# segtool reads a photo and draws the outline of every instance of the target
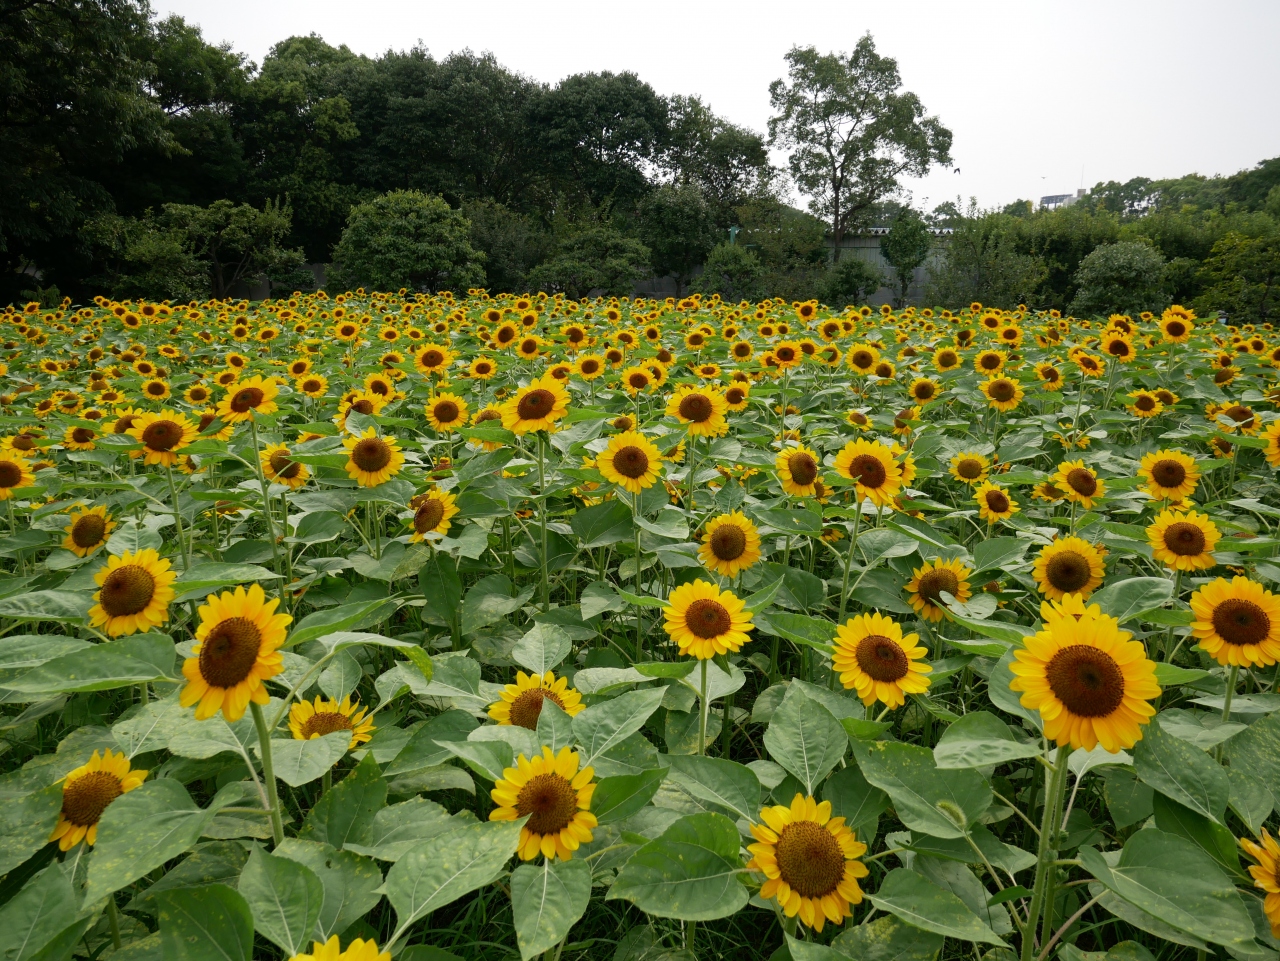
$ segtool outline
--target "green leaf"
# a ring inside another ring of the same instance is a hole
[[[1225,770],[1201,749],[1166,732],[1160,722],[1145,726],[1143,739],[1134,747],[1134,765],[1137,776],[1156,791],[1216,823],[1221,823],[1229,800],[1230,784]]]
[[[480,628],[496,622],[522,607],[532,594],[532,588],[516,595],[512,583],[504,574],[493,574],[480,580],[468,590],[462,604],[462,633],[467,636]]]
[[[292,739],[275,739],[271,742],[275,775],[292,787],[297,787],[314,781],[332,768],[347,752],[351,736],[349,731],[337,731],[321,737],[304,740]]]
[[[633,594],[618,588],[615,592],[629,604],[643,608],[655,609],[666,607],[667,605],[666,601],[660,599],[649,595],[641,595]]]
[[[992,570],[1006,570],[1021,563],[1030,545],[1030,541],[1023,538],[1001,536],[987,539],[974,546],[973,554],[977,572]]]
[[[669,773],[663,768],[656,768],[635,774],[602,778],[597,784],[592,800],[591,810],[601,825],[629,818],[646,806],[656,793]]]
[[[584,620],[589,620],[607,611],[621,611],[626,609],[626,601],[620,597],[614,588],[606,582],[593,582],[584,588],[580,597],[580,604],[581,614]]]
[[[1214,860],[1227,873],[1243,877],[1236,839],[1229,829],[1170,799],[1161,794],[1154,794],[1153,799],[1153,810],[1156,827],[1170,834],[1176,835],[1193,843]]]
[[[1272,713],[1250,725],[1248,729],[1234,737],[1226,744],[1226,751],[1232,767],[1244,770],[1263,781],[1274,797],[1280,797],[1280,712]]]
[[[1253,923],[1235,887],[1213,860],[1192,842],[1156,829],[1149,828],[1135,832],[1127,841],[1116,864],[1111,865],[1091,846],[1080,847],[1078,855],[1085,869],[1122,899],[1161,922],[1197,938],[1220,944],[1253,937]]]
[[[332,700],[340,702],[354,690],[363,676],[362,666],[352,655],[344,651],[332,658],[319,676],[317,683],[323,693]]]
[[[572,721],[573,734],[581,747],[581,763],[583,767],[593,765],[595,760],[638,731],[661,704],[667,689],[659,687],[626,693],[608,701],[592,705],[575,716]]]
[[[536,729],[536,738],[539,744],[551,747],[553,751],[558,753],[560,748],[573,745],[572,718],[548,698],[543,700],[539,713]]]
[[[304,618],[295,626],[285,642],[287,648],[334,633],[353,630],[363,626],[371,626],[393,613],[398,605],[397,601],[382,598],[374,600],[343,605],[314,612]]]
[[[826,652],[831,651],[836,628],[831,622],[801,614],[775,610],[771,610],[766,613],[756,615],[754,622],[756,627],[764,633],[782,637],[795,643]]]
[[[342,631],[324,635],[318,639],[318,643],[324,646],[329,654],[333,654],[357,646],[369,645],[402,650],[420,649],[417,645],[410,642],[387,637],[383,635],[363,632]]]
[[[979,768],[1038,755],[1041,749],[1039,743],[1018,738],[1010,727],[994,715],[984,711],[976,711],[965,715],[950,724],[943,733],[933,751],[936,765],[940,769]]]
[[[0,598],[0,617],[23,621],[44,621],[79,622],[85,619],[92,602],[90,594],[56,590],[41,590]]]
[[[257,932],[276,944],[288,956],[299,954],[310,947],[324,898],[324,889],[318,877],[307,867],[296,861],[282,857],[277,857],[254,848],[239,879],[238,890],[249,906]]]
[[[942,936],[906,923],[892,915],[849,928],[832,942],[832,947],[843,955],[863,961],[935,961],[943,946],[944,940]]]
[[[512,650],[512,659],[519,665],[539,676],[556,667],[572,650],[572,640],[564,629],[554,624],[537,624],[517,642]]]
[[[889,807],[888,795],[868,782],[858,767],[849,766],[835,772],[822,787],[822,800],[831,802],[833,816],[844,817],[848,826],[858,831],[858,840],[866,841],[869,835],[874,835],[879,815]]]
[[[157,897],[163,955],[166,961],[251,961],[253,954],[253,917],[245,899],[232,888],[222,885],[211,885],[206,887],[179,889],[163,893]]]
[[[462,589],[455,559],[447,553],[437,552],[432,560],[422,567],[419,573],[419,586],[426,604],[426,610],[434,614],[446,625],[454,624],[461,605]]]
[[[675,754],[669,756],[671,780],[693,796],[716,805],[739,817],[752,821],[758,818],[760,809],[760,783],[755,773],[742,764],[727,759]]]
[[[344,931],[374,908],[381,899],[382,873],[371,859],[348,851],[338,851],[326,844],[287,837],[274,853],[280,858],[287,858],[305,866],[319,879],[323,888],[323,900],[315,928],[315,939],[322,942],[334,934]]]
[[[890,872],[881,883],[875,895],[868,895],[868,899],[879,909],[895,916],[915,927],[959,940],[988,943],[1003,947],[1008,947],[959,897],[917,873],[903,868],[899,868]]]
[[[524,819],[515,821],[482,822],[465,825],[413,848],[396,862],[387,875],[384,889],[397,915],[397,932],[402,932],[425,915],[493,881],[516,852]]]
[[[591,867],[583,860],[560,861],[544,859],[541,865],[522,864],[513,871],[510,884],[514,924],[517,942],[523,961],[527,961],[557,946],[583,914],[589,903],[591,891]]]
[[[503,740],[469,741],[462,742],[436,741],[437,745],[460,759],[472,770],[490,782],[495,782],[501,778],[505,768],[513,766],[515,762],[515,753],[509,743]]]
[[[207,562],[196,565],[183,573],[173,586],[178,595],[174,602],[179,603],[191,599],[199,599],[216,590],[280,579],[280,575],[258,565]]]
[[[1021,693],[1012,690],[1009,685],[1015,679],[1010,667],[1015,658],[1016,652],[1023,647],[1020,640],[1002,655],[988,677],[988,696],[993,704],[1003,711],[1031,722],[1037,730],[1043,729],[1039,711],[1023,707],[1020,701]]]
[[[60,864],[54,862],[28,883],[0,908],[0,930],[5,934],[0,940],[6,945],[1,956],[7,961],[27,961],[35,958],[63,932],[76,922],[78,898],[68,875]],[[69,957],[68,951],[62,957]]]
[[[172,734],[172,726],[178,723],[185,711],[180,705],[180,692],[175,693],[161,700],[149,701],[124,719],[116,722],[112,727],[112,732],[118,744],[127,756],[132,758],[139,754],[167,748]]]
[[[926,748],[903,743],[878,741],[866,743],[856,752],[860,767],[868,782],[886,792],[892,800],[899,819],[911,830],[941,838],[958,838],[966,834],[991,805],[993,798],[990,786],[980,773],[971,769],[940,771],[931,752]]]
[[[308,814],[299,836],[305,839],[326,843],[340,850],[348,841],[361,843],[367,838],[377,812],[384,807],[387,794],[387,783],[382,778],[376,761],[370,752],[348,776],[325,793]]]
[[[625,502],[615,498],[576,512],[569,523],[584,549],[592,549],[620,542],[633,537],[632,512]]]
[[[1099,604],[1104,613],[1115,617],[1122,623],[1136,618],[1144,612],[1160,607],[1172,597],[1173,582],[1165,578],[1138,577],[1119,581],[1100,590],[1090,598],[1090,604]]]
[[[958,623],[985,637],[1015,645],[1021,645],[1025,637],[1034,633],[1033,629],[1006,621],[988,620],[981,620],[961,615],[950,609],[944,608],[944,613],[948,620]]]
[[[772,758],[804,785],[808,794],[815,794],[817,787],[844,756],[849,742],[843,727],[825,707],[805,695],[796,687],[788,691],[772,718],[764,736],[764,745]]]
[[[464,812],[455,817],[440,805],[422,797],[415,797],[401,803],[382,808],[377,813],[363,843],[347,843],[348,850],[384,861],[394,862],[424,841],[448,832],[471,819],[469,812]]]
[[[292,536],[285,538],[285,542],[309,545],[334,541],[342,534],[346,527],[345,515],[336,511],[314,511],[303,515],[299,520]]]
[[[898,530],[885,528],[866,530],[861,533],[857,541],[857,548],[864,558],[868,568],[874,567],[882,559],[907,556],[916,552],[918,548],[918,542],[913,538]]]
[[[16,798],[6,798],[0,805],[0,874],[6,874],[48,843],[48,837],[55,827],[62,804],[62,786],[59,782]]]
[[[1233,768],[1227,769],[1230,785],[1229,806],[1245,823],[1255,835],[1259,834],[1263,823],[1272,812],[1275,802],[1272,793],[1261,780],[1246,772]]]
[[[452,756],[451,752],[439,746],[436,741],[464,741],[478,723],[470,714],[459,710],[449,710],[433,717],[414,733],[385,771],[385,777],[392,778],[413,771],[441,764]]]
[[[107,544],[107,551],[114,556],[121,556],[127,552],[137,552],[147,549],[159,551],[163,550],[163,541],[158,531],[130,519],[123,522],[111,534]]]
[[[765,609],[774,599],[783,588],[787,578],[783,576],[776,579],[761,589],[747,596],[744,600],[745,609],[752,613]]]

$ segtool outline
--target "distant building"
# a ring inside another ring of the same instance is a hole
[[[1087,195],[1087,191],[1083,188],[1076,190],[1075,194],[1063,194],[1042,196],[1040,199],[1040,208],[1050,210],[1070,206]]]

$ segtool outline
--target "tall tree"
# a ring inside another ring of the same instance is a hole
[[[950,165],[951,132],[936,117],[928,116],[918,96],[903,90],[896,60],[878,55],[870,34],[861,38],[851,54],[820,54],[814,47],[794,47],[787,53],[788,78],[775,81],[769,88],[771,107],[778,113],[769,120],[770,144],[790,150],[789,168],[799,188],[811,198],[811,209],[829,222],[838,260],[841,240],[876,203],[895,192],[902,176],[922,176],[935,164]]]
[[[677,96],[668,99],[668,139],[659,162],[664,178],[677,185],[696,185],[715,209],[723,227],[733,220],[731,208],[743,203],[764,184],[768,184],[772,172],[763,136],[730,123],[715,115],[697,96]]]
[[[702,264],[722,234],[716,228],[711,207],[697,186],[663,186],[652,192],[641,202],[639,213],[639,235],[651,252],[651,262],[657,276],[671,275],[676,279],[677,295],[681,295],[686,284],[696,268]]]
[[[898,285],[897,308],[905,306],[908,291],[916,270],[927,258],[932,247],[932,236],[928,227],[916,212],[908,208],[901,211],[886,235],[881,238],[880,247],[882,254],[893,270]]]

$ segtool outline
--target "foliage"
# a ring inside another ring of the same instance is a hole
[[[1019,303],[1039,303],[1041,287],[1049,273],[1041,257],[1019,250],[1019,233],[1006,214],[992,214],[980,217],[971,215],[952,221],[951,231],[942,242],[944,253],[941,263],[931,266],[926,298],[929,303],[981,303],[1004,309],[1011,309]]]
[[[1078,291],[1072,303],[1072,310],[1078,313],[1108,315],[1113,313],[1134,314],[1157,309],[1164,299],[1163,282],[1165,263],[1163,256],[1148,244],[1122,241],[1097,247],[1082,260],[1074,279]]]
[[[864,260],[857,257],[845,257],[832,265],[824,282],[821,292],[822,302],[838,307],[861,304],[869,300],[883,284],[884,276]]]
[[[645,245],[609,226],[598,226],[583,230],[557,245],[556,254],[529,272],[528,284],[532,287],[564,293],[572,298],[579,298],[594,290],[616,296],[629,295],[636,281],[648,274],[651,254]]]
[[[880,239],[880,250],[895,274],[898,286],[897,307],[906,306],[907,291],[914,279],[915,270],[926,260],[933,246],[932,234],[922,219],[914,211],[904,210],[894,221],[887,234]]]
[[[1270,324],[1277,313],[1277,287],[1280,283],[1280,233],[1273,232],[1259,237],[1248,237],[1232,231],[1215,243],[1200,272],[1207,289],[1196,302],[1199,309],[1220,311],[1235,323]]]
[[[697,267],[703,263],[716,243],[719,233],[715,227],[712,210],[698,187],[676,187],[664,186],[652,191],[642,202],[639,209],[639,238],[650,249],[652,269],[657,276],[671,275],[675,277],[678,296]]]
[[[695,278],[691,286],[693,292],[708,295],[717,295],[728,302],[753,299],[759,295],[764,269],[756,253],[744,246],[722,243],[714,247],[707,258],[702,273]]]

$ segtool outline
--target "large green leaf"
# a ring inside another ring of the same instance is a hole
[[[275,774],[293,788],[313,781],[332,769],[348,750],[351,735],[349,731],[338,731],[320,737],[305,740],[293,739],[274,739],[271,743]]]
[[[581,766],[591,766],[596,759],[618,745],[641,728],[662,702],[666,689],[660,687],[626,693],[607,701],[592,705],[575,716],[572,721],[573,734],[581,747]]]
[[[168,961],[251,961],[253,954],[253,916],[245,899],[233,889],[224,885],[212,885],[207,887],[180,889],[166,892],[157,898],[163,956]]]
[[[439,765],[452,756],[448,750],[439,746],[437,742],[462,741],[479,725],[476,719],[466,712],[458,710],[450,710],[437,715],[418,728],[385,770],[386,777],[392,778],[408,772]]]
[[[1134,748],[1134,769],[1139,779],[1163,795],[1215,822],[1222,823],[1230,794],[1230,785],[1226,771],[1203,750],[1166,732],[1160,723],[1146,725],[1142,739]]]
[[[57,590],[41,590],[0,598],[0,618],[28,621],[80,622],[85,619],[92,602],[90,594]]]
[[[837,951],[858,961],[935,961],[945,941],[942,936],[906,923],[892,914],[861,925],[850,926],[832,942],[832,947]]]
[[[1190,841],[1211,857],[1226,873],[1236,875],[1243,879],[1244,875],[1240,865],[1238,841],[1228,828],[1174,801],[1162,794],[1153,794],[1153,812],[1156,827],[1165,832],[1176,835]]]
[[[903,868],[898,868],[886,875],[875,894],[868,894],[868,900],[882,911],[896,916],[907,923],[923,930],[965,941],[988,943],[1003,947],[1008,947],[984,921],[971,911],[959,897],[917,873]]]
[[[424,841],[448,832],[472,819],[470,813],[465,811],[453,816],[439,804],[422,797],[414,797],[409,800],[383,808],[375,815],[372,825],[362,842],[347,842],[348,850],[393,863]]]
[[[522,864],[513,871],[510,884],[515,933],[522,960],[526,961],[553,948],[562,941],[587,908],[591,892],[591,869],[587,862],[580,860],[561,861],[544,859],[540,865]]]
[[[173,586],[178,595],[175,600],[179,603],[192,599],[200,599],[217,590],[278,579],[282,576],[262,566],[251,564],[235,564],[207,562],[195,565],[183,573]]]
[[[1166,578],[1139,577],[1119,581],[1104,588],[1090,598],[1090,604],[1100,604],[1103,613],[1116,617],[1122,624],[1144,612],[1161,606],[1172,597],[1173,583]]]
[[[268,854],[260,849],[254,849],[239,879],[238,889],[250,908],[257,932],[276,944],[288,957],[297,954],[310,947],[324,898],[324,889],[319,878],[308,867],[297,861]]]
[[[990,807],[993,797],[991,787],[978,771],[970,769],[939,771],[931,752],[927,748],[896,742],[880,742],[867,744],[856,752],[861,769],[868,782],[886,792],[892,800],[898,817],[912,830],[942,838],[962,837]]]
[[[597,783],[592,799],[591,810],[601,825],[626,819],[641,810],[654,796],[668,775],[667,769],[656,768],[635,774],[621,775],[603,778]]]
[[[510,580],[503,574],[494,574],[481,579],[467,591],[462,603],[462,630],[464,635],[469,635],[480,628],[496,622],[520,608],[532,595],[532,588],[517,594]]]
[[[512,650],[511,656],[515,663],[536,675],[542,675],[557,666],[572,650],[572,639],[564,629],[554,624],[537,624],[518,641]]]
[[[385,885],[386,894],[396,912],[398,931],[403,931],[424,915],[492,882],[516,851],[524,821],[475,822],[421,844],[400,858],[388,873]]]
[[[889,798],[885,792],[869,783],[859,768],[851,765],[834,773],[822,787],[822,799],[831,803],[833,816],[844,817],[849,827],[857,831],[859,840],[866,841],[868,835],[874,835],[879,815],[889,807]]]
[[[286,641],[286,646],[295,646],[337,632],[352,631],[375,624],[394,612],[400,602],[390,599],[383,598],[353,603],[316,611],[302,619],[291,631]]]
[[[381,899],[382,873],[371,859],[349,851],[339,851],[326,844],[288,837],[274,852],[279,858],[287,858],[306,866],[322,882],[323,900],[315,926],[315,939],[322,942],[334,934],[344,931],[374,908]]]
[[[584,549],[593,549],[626,540],[633,536],[632,513],[624,501],[615,498],[576,512],[569,523]]]
[[[669,755],[671,780],[693,796],[716,805],[738,817],[753,821],[759,818],[760,804],[760,783],[756,774],[744,765],[730,760],[692,755]]]
[[[1081,847],[1079,854],[1083,867],[1119,897],[1162,922],[1205,941],[1223,944],[1253,937],[1253,923],[1235,887],[1211,857],[1191,842],[1160,830],[1148,828],[1130,836],[1114,865],[1091,846]]]
[[[933,751],[936,764],[939,769],[979,768],[1038,755],[1041,750],[1039,743],[1017,737],[1009,725],[987,711],[974,711],[949,724]]]
[[[340,849],[348,842],[362,843],[368,838],[377,812],[386,805],[387,782],[382,779],[377,763],[370,752],[349,775],[324,794],[307,815],[299,836],[305,839],[325,843]]]
[[[824,707],[795,688],[789,689],[775,713],[764,736],[764,744],[771,757],[801,783],[809,794],[816,794],[817,787],[845,755],[849,743],[843,725]]]
[[[53,784],[13,799],[7,798],[0,805],[0,875],[5,874],[25,861],[48,842],[48,837],[56,825],[62,802],[62,784]]]
[[[26,961],[34,959],[62,933],[76,923],[78,899],[67,870],[55,862],[46,868],[0,908],[0,957],[7,961]]]
[[[1280,712],[1274,712],[1251,724],[1248,729],[1232,738],[1226,745],[1226,751],[1233,768],[1239,768],[1262,780],[1274,797],[1280,798]]]
[[[172,640],[162,635],[143,635],[100,644],[52,659],[4,685],[12,690],[33,695],[102,691],[169,679],[166,671],[158,666],[166,657],[171,670],[175,656]]]

